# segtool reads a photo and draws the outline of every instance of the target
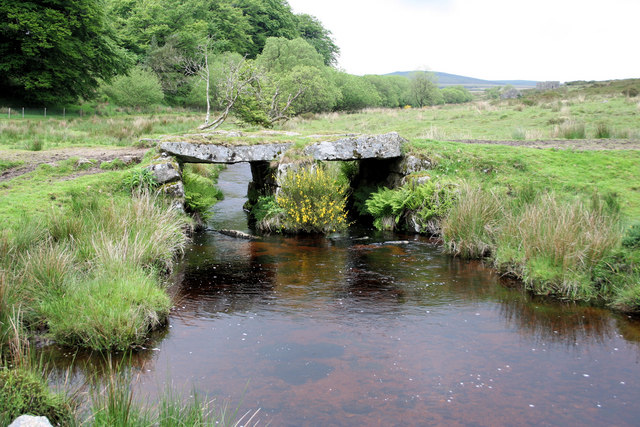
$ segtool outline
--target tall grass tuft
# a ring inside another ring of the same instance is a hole
[[[611,138],[612,134],[611,130],[606,123],[601,122],[596,125],[596,127],[594,137],[597,138],[602,139],[606,139]]]
[[[480,188],[464,183],[461,187],[458,199],[453,205],[447,216],[442,222],[442,233],[446,252],[465,258],[476,258],[490,255],[503,212],[502,206],[496,195],[491,192],[484,191]]]
[[[555,127],[553,134],[553,137],[567,139],[582,139],[586,138],[585,124],[576,122],[572,120],[569,120]]]
[[[580,201],[562,202],[554,194],[545,194],[518,213],[506,215],[504,225],[497,239],[495,261],[503,271],[510,270],[523,278],[528,286],[538,293],[555,294],[574,299],[589,299],[596,296],[591,285],[591,270],[604,257],[620,243],[621,233],[618,223],[617,214],[603,205],[590,208]]]

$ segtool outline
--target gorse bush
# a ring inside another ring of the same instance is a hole
[[[303,168],[296,171],[290,171],[282,181],[281,189],[277,197],[278,204],[282,210],[282,226],[284,230],[294,232],[317,233],[326,233],[345,230],[348,225],[346,207],[348,186],[344,183],[340,183],[337,174],[321,165],[309,168]]]

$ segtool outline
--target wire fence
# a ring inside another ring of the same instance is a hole
[[[110,110],[100,106],[94,108],[83,106],[82,108],[74,107],[69,108],[65,107],[56,107],[52,108],[46,107],[21,107],[17,108],[11,107],[0,107],[0,118],[9,119],[58,118],[67,118],[90,117],[95,115],[102,116],[107,116],[115,114],[137,114],[172,113],[198,113],[202,112],[202,108],[170,108],[158,109],[157,111],[147,109],[138,111],[137,109],[116,109]]]
[[[58,108],[50,108],[46,107],[34,108],[25,108],[27,107],[17,108],[4,107],[0,109],[0,115],[9,119],[32,118],[40,117],[44,118],[51,117],[61,118],[72,117],[79,117],[96,114],[94,112],[81,109],[67,109],[66,107]]]

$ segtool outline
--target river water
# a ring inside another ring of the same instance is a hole
[[[430,425],[638,425],[640,416],[640,321],[607,310],[535,298],[499,277],[480,263],[462,261],[443,255],[436,244],[421,237],[358,232],[325,238],[272,236],[252,241],[235,239],[210,231],[197,234],[173,277],[176,303],[167,326],[146,349],[133,356],[132,365],[138,374],[137,395],[152,399],[168,382],[188,395],[193,390],[246,411],[260,408],[261,423],[277,426]],[[227,198],[216,206],[210,225],[214,228],[231,228],[248,231],[242,207],[250,174],[248,164],[232,165],[220,175],[219,185]]]

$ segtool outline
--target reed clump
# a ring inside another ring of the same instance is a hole
[[[23,325],[33,333],[45,333],[60,344],[99,349],[124,349],[144,341],[149,330],[155,328],[165,320],[170,306],[170,299],[160,285],[160,273],[170,269],[175,255],[184,249],[186,219],[149,193],[141,193],[129,200],[100,198],[86,194],[73,197],[69,209],[53,211],[44,221],[24,220],[22,224],[4,233],[0,241],[0,277],[4,304],[13,305],[19,301],[23,312]]]
[[[499,271],[522,280],[527,288],[538,294],[554,295],[573,300],[603,300],[617,307],[631,307],[633,298],[640,294],[638,285],[620,287],[631,276],[637,277],[638,273],[628,259],[618,264],[632,268],[626,270],[627,279],[611,279],[603,265],[609,265],[607,259],[620,250],[623,233],[619,214],[620,208],[614,197],[595,194],[590,201],[567,199],[553,193],[542,194],[535,197],[510,198],[504,195],[500,196],[476,186],[466,184],[461,187],[460,196],[442,223],[442,233],[446,251],[456,256],[467,258],[477,258],[488,257]],[[621,291],[628,295],[623,297]]]

